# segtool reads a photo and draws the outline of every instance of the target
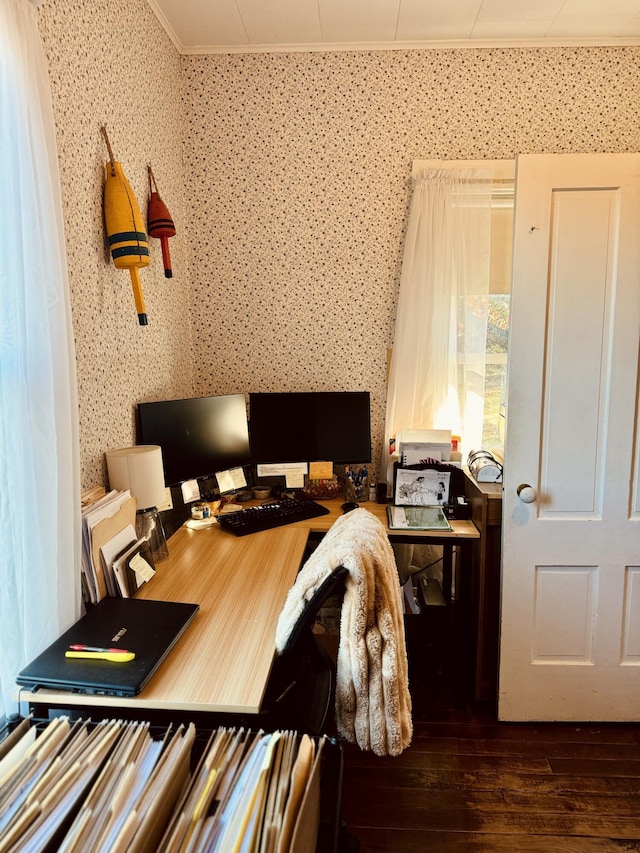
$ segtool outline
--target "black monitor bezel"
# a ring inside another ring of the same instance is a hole
[[[307,392],[253,392],[249,394],[249,425],[252,465],[321,461],[328,461],[338,464],[363,464],[372,462],[370,391],[311,391]]]
[[[245,394],[229,394],[197,397],[137,403],[137,435],[140,444],[157,444],[162,450],[166,485],[172,487],[192,479],[201,480],[210,478],[221,471],[251,465],[251,460]],[[198,453],[196,447],[172,439],[171,432],[167,433],[168,422],[164,425],[160,422],[163,415],[167,418],[178,417],[182,409],[184,420],[183,427],[187,427],[189,418],[193,419],[190,426],[194,428],[200,418],[211,417],[221,418],[223,408],[233,411],[239,438],[231,436],[221,445],[211,444],[208,452]],[[188,446],[189,452],[184,452]]]

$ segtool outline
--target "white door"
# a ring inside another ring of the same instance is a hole
[[[640,413],[639,409],[640,255],[640,154],[598,155],[529,155],[518,158],[514,236],[514,264],[503,517],[503,570],[499,691],[500,720],[640,720]],[[534,491],[517,491],[525,483]]]

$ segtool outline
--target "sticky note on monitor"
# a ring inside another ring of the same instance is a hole
[[[316,461],[316,462],[309,462],[309,479],[333,479],[333,462]]]
[[[245,488],[247,484],[243,468],[241,467],[216,473],[216,479],[221,494],[239,489]]]

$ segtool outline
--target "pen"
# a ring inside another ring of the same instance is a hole
[[[129,654],[129,651],[121,648],[109,648],[97,647],[81,644],[71,644],[68,649],[75,651],[81,651],[94,652],[118,654]]]

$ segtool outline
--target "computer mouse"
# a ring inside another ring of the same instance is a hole
[[[346,501],[348,502],[343,503],[341,507],[345,514],[355,509],[359,508],[359,503],[351,501]]]

